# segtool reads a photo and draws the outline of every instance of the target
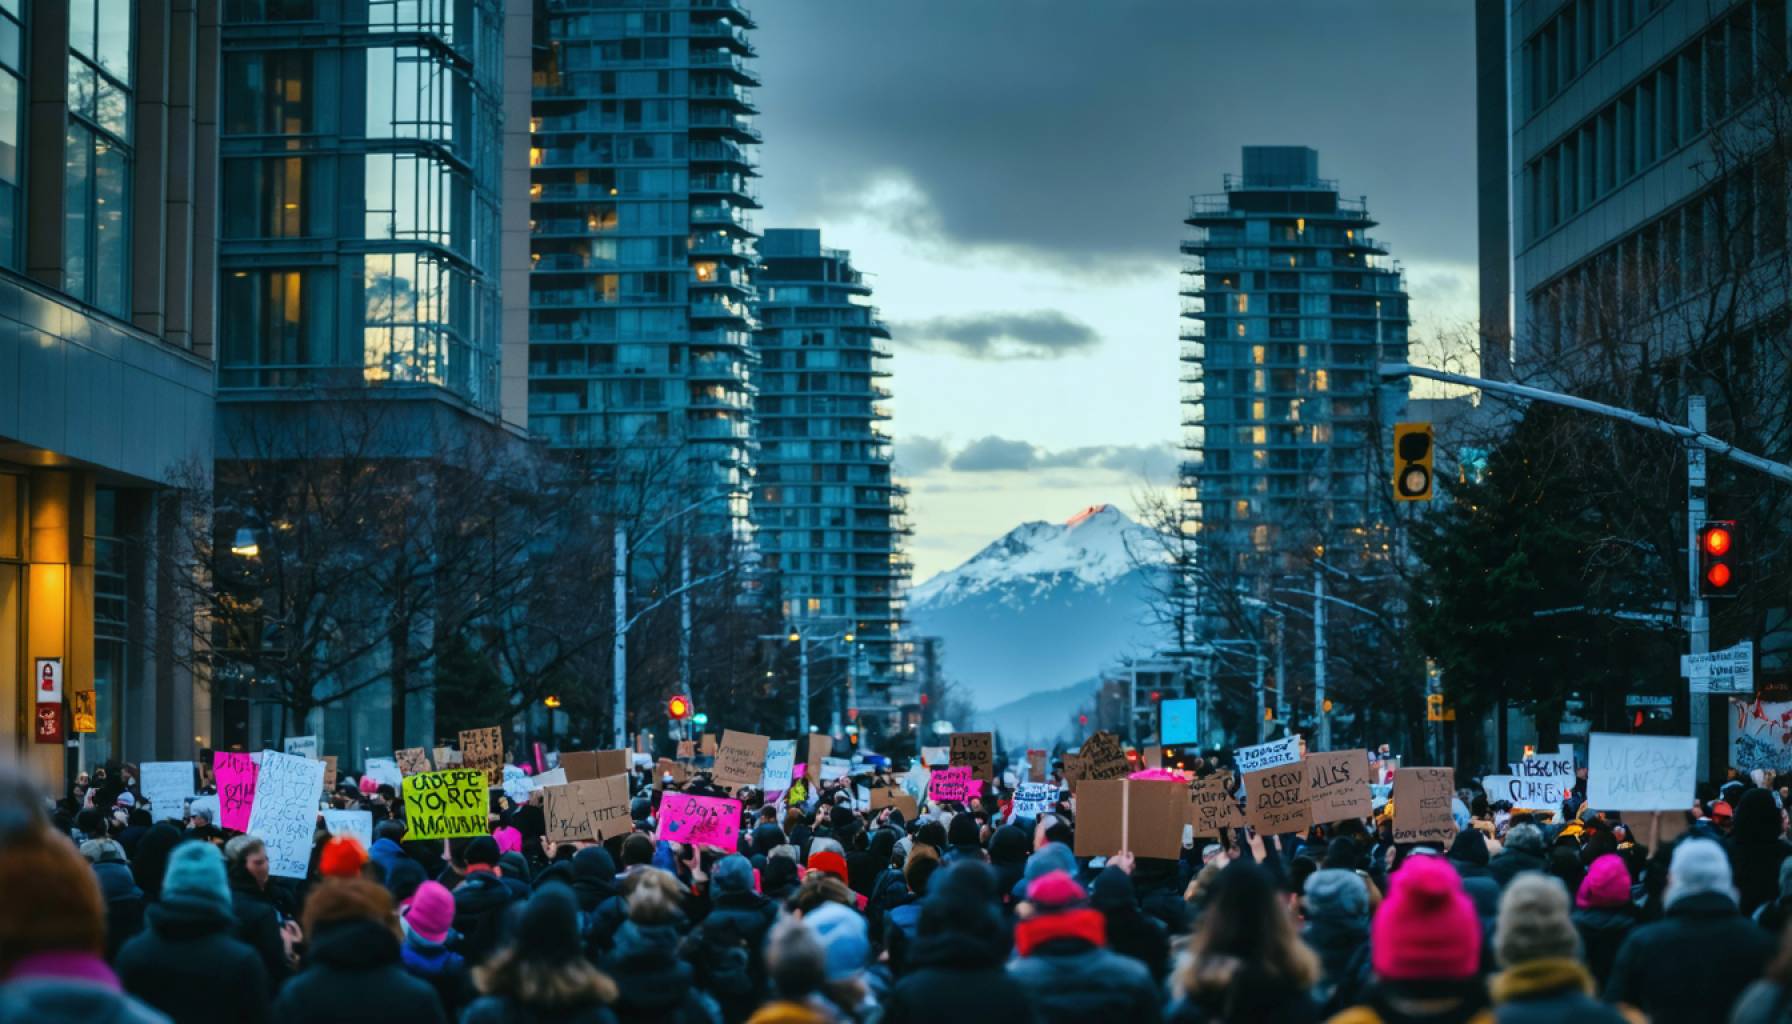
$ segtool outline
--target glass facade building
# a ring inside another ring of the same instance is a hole
[[[1194,231],[1184,243],[1183,373],[1187,460],[1182,471],[1198,527],[1200,555],[1216,573],[1264,578],[1275,572],[1306,571],[1314,548],[1374,550],[1380,546],[1380,495],[1389,481],[1385,443],[1389,428],[1405,406],[1406,385],[1381,385],[1376,363],[1406,361],[1409,313],[1401,274],[1384,245],[1366,233],[1375,225],[1363,201],[1340,197],[1336,183],[1318,177],[1318,152],[1304,147],[1244,147],[1242,177],[1228,177],[1224,194],[1196,196],[1186,222]]]
[[[654,460],[672,452],[693,491],[739,493],[731,514],[743,516],[751,462],[754,231],[748,213],[758,206],[750,180],[756,174],[750,148],[759,141],[750,90],[759,80],[748,66],[752,20],[733,0],[672,0],[651,4],[614,0],[557,0],[545,6],[545,23],[538,26],[532,123],[529,420],[531,432],[556,446],[626,453]]]
[[[226,397],[276,389],[422,385],[439,389],[486,413],[498,411],[500,159],[502,116],[503,10],[495,0],[231,0],[224,4],[223,48],[220,392]]]
[[[853,634],[854,674],[864,684],[851,695],[861,713],[889,714],[911,700],[913,661],[903,631],[903,603],[910,573],[899,543],[905,534],[904,489],[892,481],[891,436],[878,425],[888,419],[887,329],[868,302],[871,290],[844,250],[822,248],[819,230],[775,229],[766,231],[760,244],[758,345],[761,364],[757,402],[759,450],[753,516],[764,570],[775,573],[785,619],[812,635]]]

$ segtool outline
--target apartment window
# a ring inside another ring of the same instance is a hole
[[[234,135],[260,134],[299,135],[314,131],[311,100],[312,57],[309,51],[273,51],[264,53],[227,54],[224,61],[224,131]]]
[[[0,0],[0,265],[17,268],[19,259],[19,227],[22,217],[23,164],[20,149],[24,131],[22,18],[24,0]]]
[[[224,387],[259,387],[297,385],[307,380],[312,369],[328,365],[334,358],[333,272],[279,269],[228,271],[222,279],[220,382]]]
[[[235,23],[273,21],[313,20],[317,17],[315,0],[225,0],[225,21]]]
[[[70,41],[68,95],[70,117],[65,140],[65,291],[120,317],[128,312],[129,257],[127,202],[129,192],[133,54],[134,0],[74,0],[70,5]]]
[[[323,205],[311,202],[310,189],[317,187],[311,166],[316,160],[296,156],[268,159],[239,159],[226,161],[223,166],[223,236],[227,238],[296,238],[314,235],[312,214]]]

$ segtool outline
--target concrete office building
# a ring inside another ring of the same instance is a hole
[[[70,772],[128,753],[133,760],[190,758],[210,737],[209,699],[186,659],[195,623],[176,582],[188,521],[205,514],[204,475],[212,456],[215,250],[211,197],[216,196],[217,1],[150,3],[127,0],[0,1],[0,708],[0,741],[58,791]],[[60,727],[78,745],[37,741],[37,681],[45,664],[59,666],[68,710],[92,711],[90,722],[59,713]]]
[[[832,662],[850,674],[849,704],[886,733],[897,726],[901,709],[918,707],[909,642],[903,637],[903,607],[910,571],[901,551],[905,489],[892,481],[891,437],[879,425],[888,418],[887,331],[868,302],[872,291],[845,251],[825,248],[818,230],[770,229],[760,242],[758,353],[762,366],[756,403],[760,452],[753,512],[763,569],[775,582],[787,622],[817,637],[840,635]]]
[[[533,124],[529,398],[530,431],[556,447],[586,449],[618,458],[620,477],[652,474],[659,497],[734,492],[727,520],[739,527],[746,515],[751,456],[754,233],[747,213],[758,206],[750,180],[756,174],[749,150],[761,138],[752,126],[750,16],[732,0],[674,0],[653,6],[601,0],[582,4],[547,3],[536,56]]]
[[[1335,182],[1318,177],[1318,152],[1304,147],[1244,147],[1242,177],[1227,176],[1224,194],[1196,196],[1186,222],[1194,231],[1181,249],[1190,259],[1184,273],[1183,343],[1186,462],[1182,470],[1206,571],[1216,577],[1251,577],[1260,586],[1277,573],[1308,571],[1314,548],[1323,545],[1335,561],[1381,552],[1388,470],[1388,429],[1405,407],[1406,384],[1382,384],[1375,369],[1379,361],[1406,361],[1409,318],[1401,274],[1382,243],[1367,234],[1375,224],[1363,200],[1342,197]]]

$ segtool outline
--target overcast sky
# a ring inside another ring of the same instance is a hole
[[[852,250],[892,331],[898,472],[910,483],[916,582],[953,565],[1025,519],[1063,520],[1090,503],[1111,502],[1131,512],[1139,489],[1173,482],[1178,432],[1178,244],[1190,194],[1218,192],[1245,145],[1310,145],[1320,150],[1320,172],[1350,196],[1365,195],[1414,295],[1415,342],[1459,331],[1474,316],[1473,5],[1467,0],[761,0],[751,6],[757,21],[762,227],[821,227],[825,245]]]

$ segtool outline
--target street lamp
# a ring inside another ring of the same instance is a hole
[[[257,559],[260,553],[258,541],[253,530],[248,527],[239,527],[235,532],[234,538],[229,550],[232,555],[246,559]]]

